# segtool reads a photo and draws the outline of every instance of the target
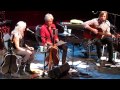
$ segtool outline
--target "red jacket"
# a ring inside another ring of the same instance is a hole
[[[44,46],[47,42],[52,43],[50,35],[50,32],[53,37],[53,31],[51,31],[56,29],[55,23],[54,25],[53,23],[51,27],[55,29],[51,29],[49,34],[48,28],[49,27],[45,24],[41,26],[40,35],[42,36],[41,41],[42,39],[42,43]],[[54,40],[56,41],[58,39],[58,35],[54,35]],[[45,37],[47,38],[44,38]]]

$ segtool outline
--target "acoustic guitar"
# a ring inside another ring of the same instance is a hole
[[[101,35],[107,35],[104,33],[103,32],[101,28],[94,28],[97,29],[98,30],[98,34],[96,34],[91,31],[87,29],[85,29],[84,33],[84,37],[88,39],[100,38],[99,39],[103,36]],[[93,28],[95,27],[91,27]]]
[[[96,29],[98,30],[98,33],[96,34],[91,31],[86,29],[84,33],[84,36],[85,38],[90,39],[90,42],[87,43],[90,44],[96,42],[98,40],[102,38],[103,34],[104,36],[109,37],[110,36],[102,31],[102,29],[101,28],[95,28]],[[94,27],[93,27],[94,28]]]
[[[8,45],[9,47],[7,51],[4,56],[2,65],[2,69],[1,70],[3,74],[10,73],[8,74],[13,74],[17,72],[18,70],[17,61],[17,57],[15,53],[13,52],[12,45],[10,44],[12,44],[11,40],[6,41],[8,42]]]
[[[45,60],[48,64],[48,69],[51,70],[53,65],[54,66],[55,66],[59,64],[59,58],[58,47],[55,45],[53,45],[53,46],[49,48],[48,53],[49,53]]]
[[[3,74],[8,74],[6,73],[12,74],[16,73],[18,69],[17,63],[16,59],[17,61],[17,56],[13,54],[8,54],[8,53],[4,56],[4,60],[2,65],[2,69],[1,70]]]

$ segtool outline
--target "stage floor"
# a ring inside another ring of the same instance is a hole
[[[72,66],[68,72],[68,74],[58,79],[120,79],[120,63],[119,65],[120,60],[119,58],[115,61],[118,62],[116,65],[111,65],[101,66],[99,62],[98,64],[96,61],[97,57],[95,52],[96,52],[94,48],[93,51],[91,53],[93,52],[94,53],[89,59],[85,54],[86,50],[80,45],[76,45],[75,48],[74,53],[74,57],[73,54],[72,46],[73,45],[69,44],[67,56],[67,63],[71,66]],[[8,75],[2,75],[4,74],[0,73],[0,79],[52,79],[50,78],[49,78],[47,72],[45,72],[45,76],[43,78],[42,76],[44,64],[44,54],[39,52],[38,51],[35,55],[35,61],[31,63],[31,70],[32,70],[38,73],[39,74],[34,75],[22,76],[18,78],[18,77],[15,76],[17,75],[12,75],[12,77]],[[61,62],[62,52],[60,52],[60,59],[59,66],[61,66]],[[101,60],[101,63],[104,63],[105,60]],[[0,53],[1,57],[2,60],[2,53]],[[0,60],[1,62],[3,61],[1,60]]]

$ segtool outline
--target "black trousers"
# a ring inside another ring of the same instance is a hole
[[[107,44],[107,50],[109,55],[108,59],[109,57],[108,61],[112,61],[113,57],[113,39],[110,37],[106,37],[104,38],[103,38],[99,40],[96,41],[95,44],[96,45],[98,58],[100,59],[101,55],[102,55],[101,50],[101,46],[105,44]]]
[[[67,48],[68,48],[66,44],[64,44],[57,47],[62,50],[63,50],[62,57],[62,64],[65,64],[67,55]]]

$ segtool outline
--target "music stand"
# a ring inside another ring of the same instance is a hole
[[[75,44],[76,43],[72,42],[73,45],[72,50],[72,63],[71,68],[73,69],[75,69],[78,68],[73,65],[74,51],[75,49]],[[72,37],[79,39],[78,37],[77,37],[73,34],[71,34],[71,38]]]
[[[90,78],[91,76],[89,74],[80,72],[80,70],[76,67],[81,63],[79,63],[76,65],[73,64],[74,60],[73,62],[74,59],[73,59],[75,55],[74,56],[75,47],[75,43],[78,43],[76,42],[78,41],[74,42],[76,41],[72,42],[73,45],[72,50],[72,65],[70,65],[70,68],[75,69],[77,71],[79,75],[77,76],[87,77],[85,78]],[[80,39],[78,37],[73,34],[71,34],[71,36],[77,39]]]
[[[78,37],[73,34],[68,35],[70,34],[59,33],[59,35],[65,37],[65,43],[66,41],[67,43],[67,39],[66,38],[69,37],[74,37],[78,39],[80,39]],[[74,51],[75,47],[75,43],[72,43],[73,47],[72,48],[72,65],[70,67],[74,69],[75,68],[73,64]]]
[[[63,26],[62,27],[66,25],[68,27],[66,28],[73,29],[79,29],[77,30],[81,29],[85,29],[84,28],[82,24],[64,24],[59,26]],[[89,76],[89,74],[86,74],[81,72],[77,69],[78,68],[74,66],[73,63],[73,58],[72,60],[72,65],[70,66],[72,69],[76,69],[82,77],[84,75]],[[69,35],[61,33],[58,35],[66,37],[65,38],[65,42],[66,40],[67,35],[68,37],[72,37],[71,36],[76,38],[79,39],[78,37],[73,34]],[[75,44],[74,42],[73,45],[72,52],[73,50],[72,55],[72,57],[74,57],[74,52],[75,46],[74,48]],[[79,65],[78,63],[76,66]]]

